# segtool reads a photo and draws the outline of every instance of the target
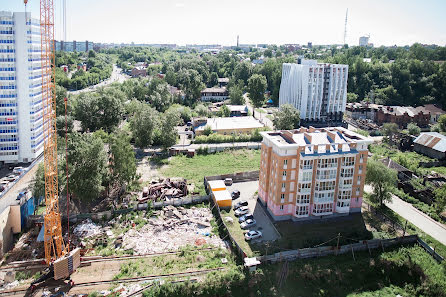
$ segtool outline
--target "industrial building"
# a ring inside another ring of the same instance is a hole
[[[43,131],[42,76],[40,21],[32,18],[30,13],[20,12],[2,12],[0,14],[0,29],[2,33],[2,43],[0,43],[0,161],[4,163],[30,162],[43,153],[43,142],[44,138]]]
[[[414,150],[429,157],[442,160],[446,159],[446,136],[436,132],[424,132],[419,135],[414,141]]]
[[[304,220],[357,213],[361,211],[368,153],[368,145],[372,143],[371,139],[350,131],[341,127],[314,129],[316,128],[302,128],[298,130],[267,132],[261,132],[263,139],[262,145],[259,184],[258,192],[261,203],[265,205],[271,216],[276,220]]]
[[[311,125],[316,126],[326,126],[339,125],[342,121],[346,106],[347,94],[348,65],[330,64],[317,63],[317,60],[307,60],[299,58],[297,64],[285,63],[283,65],[282,78],[279,97],[279,106],[286,104],[290,104],[300,111],[301,125],[307,126]]]
[[[251,116],[242,116],[238,117],[211,118],[205,119],[194,119],[193,122],[194,131],[196,135],[203,135],[206,127],[210,127],[214,133],[225,135],[232,135],[247,134],[252,132],[256,129],[259,129],[265,127],[258,120]]]

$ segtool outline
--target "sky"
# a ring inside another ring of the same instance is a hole
[[[67,40],[102,42],[111,43],[147,43],[208,44],[235,45],[238,34],[241,44],[283,44],[290,43],[305,44],[310,41],[314,44],[343,44],[345,16],[348,7],[347,40],[348,45],[358,45],[359,37],[370,34],[370,40],[375,46],[408,45],[415,43],[446,45],[446,0],[252,0],[67,0]],[[0,10],[13,11],[24,11],[23,0],[0,0]],[[54,0],[56,4],[56,39],[62,39],[62,0]],[[35,18],[39,18],[39,0],[29,0],[27,9]]]

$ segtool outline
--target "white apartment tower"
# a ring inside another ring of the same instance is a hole
[[[43,152],[43,142],[44,138],[43,129],[42,77],[40,29],[40,20],[32,19],[30,13],[20,12],[10,12],[0,11],[0,162],[5,163],[30,162]]]
[[[297,108],[300,112],[301,121],[302,125],[311,125],[315,126],[324,125],[336,125],[342,122],[343,114],[346,108],[347,92],[348,65],[331,64],[319,63],[315,60],[310,60],[298,59],[298,64],[284,63],[279,97],[279,106],[286,104],[290,104]]]

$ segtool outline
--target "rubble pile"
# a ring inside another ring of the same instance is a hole
[[[223,241],[217,236],[211,234],[212,228],[210,222],[212,218],[212,214],[210,210],[206,208],[197,208],[193,207],[189,209],[181,208],[183,207],[176,208],[172,206],[168,206],[163,209],[157,218],[149,218],[147,224],[138,230],[134,229],[130,229],[123,237],[122,247],[125,249],[133,249],[135,254],[144,254],[164,252],[177,250],[181,247],[188,245],[201,245],[206,244],[224,247]]]
[[[176,181],[172,181],[168,178],[161,182],[153,183],[148,187],[147,191],[143,191],[143,196],[137,199],[140,203],[144,202],[148,200],[163,200],[167,198],[169,199],[174,198],[178,198],[186,196],[188,193],[186,180],[184,179]]]
[[[98,235],[101,233],[101,227],[92,222],[91,219],[88,219],[83,222],[75,227],[73,231],[74,235],[75,235],[80,238],[86,238]]]

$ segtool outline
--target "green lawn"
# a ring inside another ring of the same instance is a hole
[[[162,164],[167,165],[161,169],[161,173],[166,177],[181,177],[186,179],[190,182],[193,182],[201,195],[205,194],[203,181],[205,176],[212,176],[216,175],[250,171],[259,170],[260,166],[260,150],[234,150],[214,154],[204,155],[197,155],[193,158],[189,158],[183,155],[173,157],[169,160],[165,159],[159,162]]]
[[[252,249],[250,244],[244,239],[244,232],[243,228],[242,230],[238,221],[238,217],[236,217],[232,208],[229,212],[224,210],[221,213],[222,218],[224,221],[226,217],[230,217],[233,219],[233,223],[225,222],[227,227],[228,227],[228,230],[234,239],[238,244],[244,251],[248,257],[252,257],[254,255],[259,255],[261,254]]]

